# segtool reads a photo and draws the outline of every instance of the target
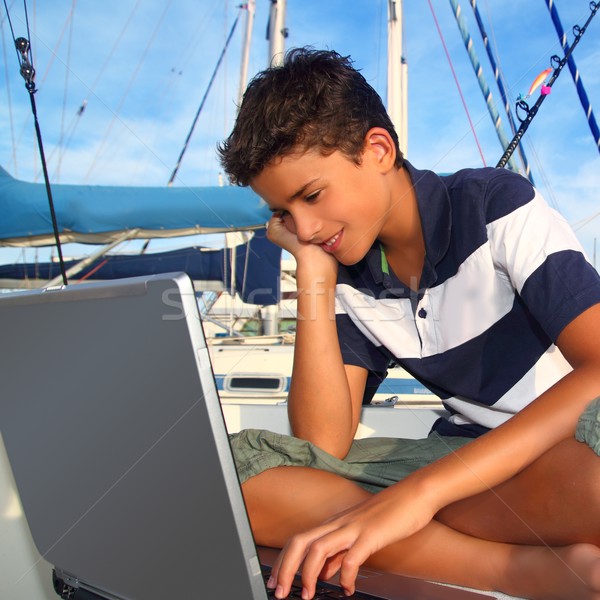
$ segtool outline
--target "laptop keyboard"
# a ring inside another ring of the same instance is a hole
[[[341,587],[335,585],[322,582],[318,582],[314,598],[313,600],[337,600],[341,599],[350,600],[381,600],[380,597],[358,592],[350,596],[345,595]],[[297,600],[301,599],[301,586],[299,581],[293,584],[290,593],[287,598],[290,600]],[[265,582],[269,579],[271,568],[262,565],[262,570]],[[275,599],[274,590],[267,588],[267,596],[270,600]]]

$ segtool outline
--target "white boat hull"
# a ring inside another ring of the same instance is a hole
[[[289,389],[293,359],[293,344],[283,342],[283,338],[271,337],[267,338],[233,338],[210,340],[209,348],[218,389],[223,404],[278,404],[286,402]],[[440,399],[422,385],[401,367],[392,367],[373,399],[373,403],[382,403],[394,396],[396,403],[402,406],[414,406],[438,409],[442,407]]]

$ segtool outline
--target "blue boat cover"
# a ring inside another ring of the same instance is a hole
[[[264,226],[271,215],[264,202],[250,189],[235,186],[213,187],[153,187],[97,186],[56,184],[51,187],[61,241],[100,244],[108,243],[122,236],[124,232],[132,232],[132,238],[144,239],[252,229]],[[41,246],[54,244],[52,225],[45,184],[16,180],[0,166],[0,246]]]

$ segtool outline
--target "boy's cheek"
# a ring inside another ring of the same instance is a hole
[[[283,222],[285,226],[288,231],[294,234],[296,234],[296,230],[295,225],[292,216],[288,214],[283,216]]]

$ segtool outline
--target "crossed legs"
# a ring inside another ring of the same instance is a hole
[[[482,589],[500,590],[510,594],[532,598],[600,600],[600,460],[588,446],[568,439],[550,451],[517,476],[497,488],[446,507],[426,528],[411,537],[391,545],[371,557],[369,564],[380,569],[405,575]],[[279,467],[261,473],[245,482],[242,487],[255,537],[259,544],[280,548],[291,535],[311,527],[369,497],[369,493],[353,483],[334,474],[302,467]]]

